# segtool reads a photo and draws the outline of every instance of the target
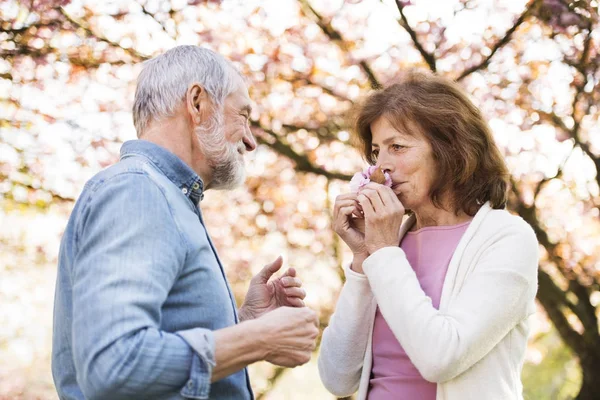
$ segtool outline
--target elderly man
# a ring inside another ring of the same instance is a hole
[[[120,162],[92,178],[86,185],[72,213],[61,244],[55,302],[52,371],[60,399],[253,399],[246,366],[260,360],[287,367],[300,365],[309,361],[318,331],[316,314],[303,305],[305,294],[293,268],[278,278],[270,279],[282,266],[281,258],[266,266],[252,280],[244,303],[238,312],[222,266],[205,226],[199,204],[207,189],[231,189],[242,183],[244,178],[243,153],[256,149],[256,144],[248,125],[250,101],[243,79],[229,62],[211,51],[193,46],[181,46],[173,49],[146,63],[138,79],[133,110],[134,123],[140,140],[127,142],[122,146]]]

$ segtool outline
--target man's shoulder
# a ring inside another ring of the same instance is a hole
[[[82,193],[82,197],[87,194],[91,194],[99,190],[104,187],[110,186],[110,183],[124,181],[135,182],[139,185],[153,185],[152,175],[153,175],[152,167],[149,161],[141,157],[130,157],[120,160],[116,163],[108,167],[97,173],[86,182]]]

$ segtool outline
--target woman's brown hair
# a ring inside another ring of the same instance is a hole
[[[360,149],[365,159],[372,165],[377,162],[372,152],[372,141],[371,124],[381,117],[385,117],[395,129],[411,134],[410,125],[415,124],[420,128],[431,146],[436,166],[436,178],[429,194],[434,205],[443,208],[440,196],[447,192],[451,195],[452,204],[456,213],[461,209],[468,215],[473,216],[484,202],[489,201],[494,209],[505,208],[507,197],[508,171],[502,156],[494,141],[490,128],[478,109],[456,83],[433,74],[410,70],[399,81],[370,95],[359,107],[354,125]]]

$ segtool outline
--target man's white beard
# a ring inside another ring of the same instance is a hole
[[[245,173],[244,162],[240,154],[245,152],[245,146],[242,141],[235,145],[227,142],[225,138],[222,114],[223,113],[216,109],[210,121],[197,128],[196,133],[201,144],[207,161],[212,170],[212,179],[207,188],[221,190],[231,190],[241,185],[245,179]]]

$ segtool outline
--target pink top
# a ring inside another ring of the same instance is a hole
[[[394,335],[377,307],[373,331],[373,363],[368,396],[369,400],[413,399],[418,400],[435,400],[437,384],[426,381],[415,367]],[[431,298],[433,306],[438,309],[443,285],[449,263],[459,241],[469,225],[469,221],[458,225],[426,227],[414,232],[407,232],[402,241],[400,246],[406,254],[408,262],[412,267],[425,294]]]

